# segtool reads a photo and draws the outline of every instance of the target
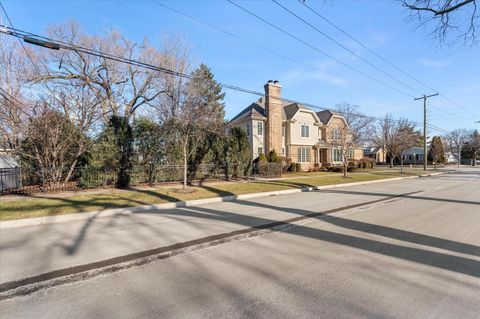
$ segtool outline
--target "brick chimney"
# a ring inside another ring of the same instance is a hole
[[[265,108],[267,117],[266,126],[266,153],[270,152],[271,150],[275,150],[277,154],[281,154],[282,148],[282,114],[281,87],[278,81],[269,80],[264,86],[265,90]]]

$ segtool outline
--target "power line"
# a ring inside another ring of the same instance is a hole
[[[321,50],[315,46],[307,42],[287,31],[279,27],[254,13],[243,7],[231,0],[227,0],[228,2],[254,17],[266,24],[276,29],[286,35],[292,38],[319,53],[352,70],[362,75],[363,76],[368,78],[389,88],[405,96],[413,98],[413,96],[403,91],[396,88],[385,82],[373,77],[366,73],[344,62],[325,52]]]
[[[22,39],[18,39],[20,43],[20,44],[25,52],[27,57],[37,71],[39,73],[40,73],[38,67],[33,61],[28,51],[21,40]],[[11,27],[14,28],[12,21],[6,11],[1,1],[0,2],[0,6]]]
[[[271,49],[249,40],[231,32],[226,30],[207,22],[201,20],[190,15],[168,6],[161,2],[155,0],[155,4],[156,4],[173,12],[177,14],[187,18],[197,23],[208,27],[217,31],[228,35],[236,39],[249,44],[253,46],[258,47],[268,52],[279,56],[285,59],[293,62],[298,63],[308,68],[312,68],[311,67],[296,59],[294,59],[279,52]]]
[[[27,40],[33,43],[38,43],[37,38],[49,41],[47,44],[54,45],[60,49],[73,50],[87,54],[93,55],[102,58],[113,60],[119,62],[137,66],[164,73],[189,79],[193,79],[193,76],[176,71],[156,66],[143,62],[131,59],[116,56],[96,50],[90,49],[73,44],[69,44],[61,41],[56,40],[29,32],[4,26],[0,26],[0,33],[2,33],[22,39]],[[220,82],[219,83],[221,86],[228,89],[262,97],[265,95],[264,93]],[[285,98],[278,98],[279,100],[290,103],[296,103],[321,111],[330,109],[313,104]],[[354,115],[377,121],[378,120],[382,121],[386,119],[355,113]],[[402,120],[388,119],[391,122],[402,122]],[[409,121],[411,124],[419,125],[419,122]]]
[[[329,40],[341,47],[348,52],[363,61],[376,70],[387,76],[405,87],[413,91],[418,91],[412,87],[388,73],[383,70],[372,63],[355,52],[336,40],[313,25],[283,5],[276,0],[270,0],[305,24],[309,26],[320,34],[325,37]]]
[[[312,8],[302,0],[296,0],[299,2],[306,8],[326,22],[330,25],[349,38],[380,59],[403,74],[432,91],[438,91],[433,88],[424,82],[416,78],[391,62],[387,59],[383,57],[354,37],[340,27]],[[476,116],[479,115],[462,106],[455,102],[451,99],[443,94],[438,94],[443,98],[449,102],[466,111]],[[430,18],[423,23],[425,23],[429,21],[434,18]]]
[[[298,0],[302,5],[326,22],[340,32],[368,51],[372,54],[398,71],[422,85],[429,89],[434,91],[434,89],[430,87],[426,84],[408,73],[385,58],[378,54],[360,41],[348,33],[340,27],[312,8],[302,0]]]
[[[227,30],[221,28],[208,22],[206,22],[186,13],[179,10],[171,7],[165,4],[160,1],[153,1],[155,4],[160,6],[192,21],[227,35],[258,48],[287,60],[297,63],[311,70],[312,70],[312,67],[298,60],[271,49],[260,44],[240,36],[234,33]],[[311,10],[316,13],[343,33],[350,37],[351,39],[360,44],[360,45],[397,69],[415,80],[421,84],[424,85],[422,82],[417,80],[388,61],[380,56],[357,40],[342,30],[331,22],[309,7],[307,6]],[[436,110],[437,109],[452,116],[455,116],[462,119],[467,119],[464,117],[462,117],[457,114],[448,112],[435,106]],[[303,4],[303,1],[298,0]]]

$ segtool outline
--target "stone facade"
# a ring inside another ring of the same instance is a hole
[[[330,111],[316,112],[302,105],[295,103],[289,103],[281,100],[281,87],[277,81],[270,81],[264,86],[266,95],[250,105],[231,120],[226,126],[226,130],[235,126],[239,126],[245,129],[249,138],[253,158],[259,157],[260,153],[268,154],[271,150],[275,150],[278,155],[290,158],[292,162],[299,163],[305,171],[316,166],[339,165],[338,156],[334,157],[335,147],[331,142],[332,130],[345,128],[347,124],[345,120],[340,114]],[[353,148],[352,153],[352,159],[357,160],[363,157],[363,148]]]
[[[265,110],[267,119],[266,120],[266,142],[265,149],[266,153],[275,150],[279,154],[282,148],[282,115],[283,111],[281,97],[281,87],[278,83],[278,81],[270,81],[264,86],[265,90]]]

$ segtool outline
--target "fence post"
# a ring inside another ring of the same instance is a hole
[[[45,192],[45,171],[44,167],[41,167],[41,185],[42,183],[41,190],[43,192]]]

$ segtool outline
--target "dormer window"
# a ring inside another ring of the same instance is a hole
[[[341,139],[341,133],[339,129],[337,128],[333,128],[332,131],[332,138],[333,140],[337,140]]]
[[[260,122],[259,120],[257,127],[257,134],[259,135],[263,135],[263,122]]]

